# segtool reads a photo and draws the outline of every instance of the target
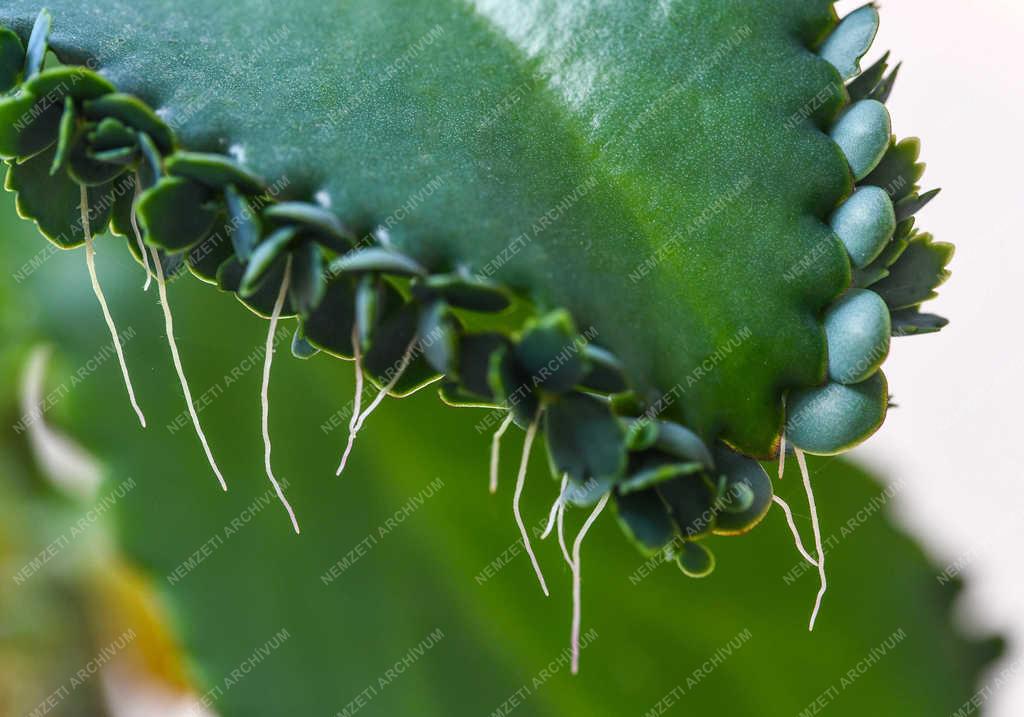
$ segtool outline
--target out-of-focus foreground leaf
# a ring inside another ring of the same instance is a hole
[[[280,343],[270,389],[274,460],[304,529],[294,536],[263,475],[258,392],[266,324],[186,277],[170,289],[184,361],[207,433],[231,489],[224,495],[213,479],[189,424],[169,358],[155,293],[143,294],[139,269],[106,239],[98,241],[100,272],[122,333],[137,392],[152,425],[141,431],[126,405],[116,361],[96,358],[109,341],[90,292],[81,254],[49,254],[28,272],[40,244],[32,228],[5,219],[0,255],[20,276],[3,278],[4,293],[59,350],[65,375],[91,367],[46,413],[107,462],[109,486],[132,476],[137,485],[114,509],[121,549],[153,579],[194,672],[198,690],[220,715],[254,717],[289,714],[562,715],[728,714],[735,717],[797,714],[822,700],[831,715],[950,714],[971,696],[994,645],[969,642],[953,627],[950,610],[955,589],[937,580],[938,569],[883,516],[892,492],[842,460],[812,463],[828,555],[830,589],[814,634],[805,629],[817,582],[813,569],[801,566],[782,516],[774,509],[754,540],[714,542],[720,569],[703,582],[684,578],[675,567],[646,561],[621,540],[609,510],[583,544],[583,674],[568,675],[570,577],[553,539],[537,545],[553,596],[543,597],[518,542],[511,511],[511,491],[521,434],[507,436],[499,495],[488,497],[486,463],[490,432],[474,429],[486,412],[444,410],[428,389],[399,409],[388,401],[362,431],[345,478],[333,477],[348,417],[332,419],[352,398],[350,365],[317,357],[300,363],[288,353],[290,333]],[[527,481],[524,508],[529,524],[541,524],[557,490],[538,454]],[[778,491],[800,507],[797,480],[786,478]],[[2,456],[17,455],[16,441],[5,428]],[[567,516],[572,536],[583,518],[577,509]],[[802,529],[810,523],[796,507]]]

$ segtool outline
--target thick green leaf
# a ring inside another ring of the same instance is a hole
[[[494,313],[503,311],[511,305],[506,291],[500,286],[489,280],[463,276],[458,274],[432,275],[415,285],[414,289],[421,288],[431,295],[438,296],[453,307],[475,312]]]
[[[624,495],[647,490],[665,481],[680,477],[702,472],[704,466],[699,463],[660,463],[635,471],[629,469],[627,478],[619,483],[617,487],[620,493]]]
[[[622,392],[628,390],[628,381],[624,374],[624,368],[619,360],[611,353],[595,345],[588,343],[583,347],[583,355],[589,370],[581,379],[580,386],[585,389],[610,394]]]
[[[172,134],[166,124],[144,103],[135,97],[121,93],[112,93],[102,97],[84,102],[85,115],[94,120],[100,120],[106,118],[116,119],[134,130],[148,134],[150,137],[163,152],[170,152],[174,145]]]
[[[61,248],[71,248],[81,245],[85,239],[82,222],[80,186],[62,172],[52,177],[50,171],[55,155],[55,147],[50,149],[26,161],[10,165],[7,172],[5,189],[17,192],[17,208],[22,217],[32,219],[46,238]],[[117,183],[87,189],[90,204],[89,225],[94,235],[103,234],[108,224],[114,200],[126,190]]]
[[[850,385],[832,382],[822,387],[792,392],[789,397],[786,435],[792,445],[814,455],[836,455],[847,451],[870,437],[882,424],[889,406],[889,394],[887,381],[882,371],[878,371],[861,383]]]
[[[54,101],[44,100],[23,90],[14,95],[0,98],[0,157],[7,159],[30,157],[46,149],[56,142],[60,131],[64,105],[62,97]]]
[[[424,337],[419,335],[419,319],[417,306],[407,303],[398,306],[396,302],[386,302],[392,305],[383,310],[371,333],[369,347],[364,357],[364,363],[367,373],[382,387],[394,382],[391,394],[402,396],[413,392],[439,378],[438,373],[426,361],[423,350]]]
[[[225,190],[225,203],[231,224],[230,236],[235,255],[243,262],[249,261],[255,248],[259,242],[262,229],[261,223],[258,216],[246,198],[232,185],[228,185]]]
[[[930,234],[922,234],[911,241],[895,263],[890,266],[889,275],[872,286],[872,290],[882,296],[891,309],[896,310],[914,307],[936,296],[935,289],[947,280],[950,274],[946,267],[953,258],[954,247],[948,243],[934,242]]]
[[[948,320],[943,317],[932,314],[920,313],[917,308],[900,310],[892,312],[892,328],[894,336],[900,336],[933,333],[938,332],[948,324]]]
[[[302,242],[292,253],[293,258],[291,280],[289,288],[293,304],[301,315],[306,316],[320,304],[326,291],[326,280],[323,257],[319,246],[311,242]]]
[[[355,308],[355,291],[352,280],[348,276],[333,277],[328,281],[324,297],[317,307],[303,322],[304,337],[314,346],[336,356],[347,358],[353,358],[352,331]]]
[[[199,183],[175,177],[164,177],[140,195],[136,212],[145,229],[147,241],[158,247],[171,252],[179,252],[191,248],[205,238],[214,226],[218,211],[209,207],[210,191]]]
[[[420,276],[425,274],[426,270],[413,260],[403,254],[380,247],[370,247],[351,251],[331,262],[329,270],[331,274],[352,273],[356,274],[369,272],[382,273],[400,276]]]
[[[219,266],[216,277],[218,286],[223,290],[236,294],[239,301],[259,316],[267,319],[271,316],[284,276],[285,262],[278,262],[271,267],[266,274],[262,283],[256,291],[250,295],[243,297],[240,292],[242,280],[246,269],[238,262],[236,258],[232,257]],[[286,295],[281,314],[282,317],[292,317],[296,312],[292,306],[290,296]]]
[[[25,49],[19,37],[13,32],[6,28],[0,28],[0,93],[5,93],[11,90],[21,79],[25,57]]]
[[[653,445],[660,451],[688,461],[695,461],[709,468],[714,467],[714,461],[705,443],[692,431],[678,424],[662,421],[656,422],[657,432]]]
[[[820,49],[819,54],[833,64],[837,68],[844,79],[850,79],[860,72],[860,60],[871,47],[878,29],[880,21],[878,10],[874,4],[868,4],[848,14],[830,35]]]
[[[691,542],[684,542],[681,547],[676,557],[677,564],[683,573],[689,577],[696,578],[703,578],[709,576],[714,570],[716,566],[716,560],[714,555],[708,547],[702,544]]]
[[[719,475],[723,476],[722,490],[719,498],[720,510],[716,513],[715,535],[735,536],[750,531],[763,520],[772,506],[773,488],[771,480],[760,464],[726,449],[719,448],[715,451],[716,465]]]
[[[320,351],[307,340],[300,329],[293,334],[291,345],[291,351],[293,356],[303,360],[311,358]]]
[[[925,169],[924,164],[917,162],[920,155],[920,141],[912,138],[891,145],[879,166],[865,179],[863,183],[880,187],[886,190],[895,203],[918,191],[918,183]]]
[[[349,249],[354,238],[348,230],[341,223],[336,214],[321,207],[302,202],[281,202],[268,205],[264,210],[264,215],[267,219],[284,224],[297,223],[303,225],[304,229],[318,235],[319,239],[332,247],[335,251],[343,252]]]
[[[206,154],[182,151],[176,153],[167,159],[165,165],[167,173],[173,176],[189,179],[202,184],[212,189],[223,190],[232,185],[249,194],[258,194],[263,191],[266,185],[264,180],[230,159],[219,154]]]
[[[457,324],[447,305],[439,301],[428,306],[422,311],[419,319],[418,332],[426,361],[437,372],[443,374],[451,374],[455,372],[458,355],[458,337]]]
[[[583,352],[584,341],[577,332],[572,320],[567,311],[561,310],[549,314],[529,324],[514,350],[515,358],[531,389],[539,387],[548,392],[561,393],[568,391],[582,382],[589,367]]]
[[[254,249],[246,267],[239,291],[244,296],[251,295],[264,284],[264,280],[273,267],[283,267],[297,240],[298,230],[294,227],[285,227],[270,234]]]
[[[558,398],[547,408],[545,423],[547,443],[553,471],[556,476],[568,475],[573,482],[581,486],[592,480],[602,483],[616,479],[622,475],[626,464],[625,433],[619,421],[613,416],[607,402],[584,394],[572,393]]]
[[[847,89],[852,101],[857,101],[869,98],[884,76],[887,69],[890,53],[886,52],[873,64],[848,84]]]
[[[638,390],[669,390],[730,344],[729,360],[718,362],[711,377],[695,382],[670,412],[703,435],[718,435],[754,454],[770,454],[779,437],[783,388],[816,384],[825,376],[825,347],[819,313],[849,283],[847,260],[822,221],[852,186],[847,163],[824,132],[844,101],[837,70],[808,49],[825,39],[838,22],[828,0],[689,0],[652,8],[649,3],[478,2],[470,5],[452,0],[361,0],[340,5],[301,0],[287,5],[248,0],[217,8],[215,19],[199,0],[171,6],[162,0],[54,0],[54,47],[59,56],[101,58],[99,68],[119,89],[157,107],[190,150],[227,150],[253,174],[270,182],[287,179],[292,197],[330,207],[347,224],[376,232],[424,266],[463,269],[522,291],[547,308],[569,308],[583,331],[593,326],[602,345],[619,357]],[[39,7],[35,0],[10,0],[0,11],[0,20],[24,36]],[[219,185],[239,177],[195,163],[170,170]],[[788,269],[813,253],[815,269],[787,279]]]
[[[935,189],[921,195],[913,194],[905,198],[896,204],[895,209],[897,221],[901,222],[913,216],[928,204],[939,194],[941,190]]]
[[[46,8],[38,9],[28,40],[26,54],[24,60],[24,79],[30,79],[38,74],[43,67],[48,46],[49,35],[52,27],[52,14]]]
[[[126,127],[124,123],[112,117],[106,117],[98,121],[89,133],[89,142],[95,150],[114,150],[129,146],[135,146],[137,142],[134,132]]]
[[[715,490],[710,486],[707,478],[702,475],[693,474],[676,478],[658,485],[656,490],[668,507],[672,518],[682,536],[689,540],[710,535],[715,525],[715,521],[718,510],[715,504]]]
[[[80,184],[92,187],[100,186],[112,182],[126,171],[126,167],[124,163],[102,161],[97,158],[89,146],[85,132],[81,132],[72,142],[67,158],[68,162],[67,170],[70,177]]]
[[[64,109],[58,131],[57,142],[54,159],[50,170],[51,174],[56,174],[65,168],[72,146],[76,139],[77,131],[77,115],[73,98],[66,97],[64,103]]]
[[[615,503],[619,519],[624,529],[644,551],[649,553],[664,547],[676,537],[677,531],[665,504],[653,489],[625,494],[615,492]]]
[[[500,349],[507,347],[507,339],[500,333],[467,333],[460,337],[458,348],[457,375],[463,386],[483,399],[490,401],[494,401],[494,394],[488,379],[492,356]]]
[[[26,80],[23,86],[23,91],[38,98],[45,104],[53,103],[62,104],[65,97],[71,97],[78,101],[85,101],[98,98],[114,91],[114,85],[108,80],[88,67],[75,65],[65,65],[47,69],[31,78]]]

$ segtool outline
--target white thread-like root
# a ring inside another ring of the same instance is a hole
[[[573,562],[566,543],[564,528],[564,520],[566,504],[563,500],[559,505],[556,521],[558,541],[561,553],[570,570],[573,568]]]
[[[180,357],[174,334],[173,318],[168,298],[165,278],[157,249],[151,248],[156,274],[159,297],[165,320],[165,329],[173,361],[195,430],[200,441],[208,461],[223,490],[227,491],[227,485],[217,465],[193,404],[193,400]]]
[[[786,437],[784,432],[781,437],[778,471],[778,479],[783,479],[785,469],[786,457]]]
[[[800,535],[795,523],[791,509],[787,502],[777,495],[773,495],[773,501],[780,506],[784,513],[790,530],[793,536],[796,547],[798,551],[805,560],[813,566],[817,567],[817,562],[809,553],[804,546]]]
[[[290,281],[291,267],[291,256],[286,261],[284,276],[270,319],[270,323],[266,343],[261,392],[262,418],[262,432],[265,450],[265,467],[266,473],[275,490],[280,501],[285,508],[289,516],[296,534],[301,532],[293,508],[285,496],[282,488],[273,473],[271,463],[271,441],[269,433],[269,399],[268,392],[274,347],[274,339],[276,332],[276,328],[284,303]]]
[[[520,500],[524,485],[532,445],[538,429],[539,415],[531,423],[526,432],[513,500],[513,512],[523,540],[525,549],[531,561],[545,596],[549,596],[549,591],[538,561],[534,553],[528,532],[522,517],[520,509]]]
[[[338,476],[343,471],[354,444],[357,424],[360,416],[364,381],[358,319],[358,317],[353,326],[351,339],[353,344],[355,371],[355,394],[353,400],[353,406],[348,428],[348,435],[346,447],[336,473]]]
[[[412,359],[418,338],[414,335],[401,358],[394,375],[379,391],[373,400],[361,414],[359,414],[355,424],[351,426],[348,441],[346,448],[336,472],[336,476],[340,476],[344,470],[353,447],[356,437],[366,420],[382,402],[398,383]]]
[[[149,255],[146,250],[138,224],[137,213],[137,209],[138,199],[141,192],[141,179],[137,171],[134,173],[134,194],[131,207],[130,217],[131,223],[146,275],[146,280],[143,287],[144,291],[148,291],[152,281],[154,273],[149,262]],[[158,256],[154,258],[156,265],[160,264]]]
[[[514,419],[512,412],[510,410],[508,415],[501,424],[492,437],[490,464],[489,485],[489,490],[491,494],[496,494],[498,486],[498,481],[500,450],[501,439],[512,423]]]
[[[817,555],[817,564],[820,580],[820,587],[809,622],[809,631],[813,631],[822,600],[827,588],[827,580],[825,570],[825,555],[823,547],[820,528],[817,514],[815,500],[804,455],[800,449],[794,450],[801,473],[810,511]]]
[[[582,542],[590,528],[604,509],[611,495],[609,491],[602,497],[583,525],[573,544],[573,569],[572,573],[573,583],[573,608],[571,634],[571,672],[574,675],[579,673],[579,656],[580,652],[579,641],[581,625],[581,564],[580,555]]]
[[[85,240],[87,265],[94,293],[101,307],[103,315],[109,330],[122,372],[130,402],[137,415],[142,427],[146,427],[146,419],[137,402],[127,367],[118,333],[99,282],[95,264],[95,250],[92,239],[88,211],[88,197],[85,185],[80,185],[80,204],[82,227]]]
[[[563,478],[558,496],[552,505],[546,526],[540,537],[541,540],[546,540],[554,528],[558,512],[564,499],[568,478],[567,473]]]

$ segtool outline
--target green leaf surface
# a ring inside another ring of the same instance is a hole
[[[0,28],[0,93],[5,93],[11,90],[17,84],[21,77],[25,60],[25,50],[20,38],[11,30],[4,28]]]
[[[196,182],[176,177],[164,177],[154,186],[143,192],[138,201],[137,214],[145,229],[147,241],[158,247],[171,252],[181,252],[193,246],[205,238],[214,226],[217,215],[217,211],[207,206],[210,195],[208,189]]]
[[[161,150],[165,152],[170,151],[174,144],[170,129],[150,108],[137,98],[123,93],[112,93],[102,97],[84,102],[85,116],[96,119],[110,118],[120,120],[123,124],[136,130],[148,134]]]
[[[887,191],[895,203],[915,193],[918,189],[918,182],[924,174],[925,165],[917,161],[920,155],[920,140],[913,138],[892,144],[879,165],[869,176],[865,178],[864,183],[881,187]]]
[[[889,269],[889,275],[874,285],[871,289],[879,294],[893,310],[911,308],[937,296],[935,289],[947,280],[950,274],[947,267],[954,255],[954,247],[948,243],[934,242],[930,234],[922,234],[911,241],[895,263]]]
[[[73,248],[85,242],[82,219],[80,186],[62,173],[55,176],[49,175],[55,156],[55,146],[47,150],[26,161],[9,165],[5,186],[8,190],[17,192],[17,204],[19,215],[33,220],[42,234],[60,248]],[[124,190],[115,184],[110,184],[100,187],[89,187],[88,194],[90,204],[89,223],[93,234],[103,233],[109,221],[110,210],[115,200]]]
[[[240,293],[244,296],[252,295],[256,290],[262,286],[267,275],[274,266],[283,266],[292,246],[295,242],[298,235],[298,229],[294,227],[285,227],[272,233],[256,246],[246,266],[240,287]]]
[[[938,332],[950,322],[943,317],[932,314],[920,313],[917,308],[894,311],[892,315],[892,327],[894,336],[900,336],[933,333]]]
[[[781,392],[787,387],[816,385],[825,375],[825,345],[818,315],[850,280],[846,257],[823,220],[852,186],[847,163],[825,131],[843,101],[838,71],[812,52],[837,24],[831,1],[688,0],[654,6],[644,2],[365,0],[340,5],[301,0],[286,4],[247,0],[216,6],[190,0],[172,6],[161,0],[54,0],[53,48],[65,61],[92,59],[119,91],[136,96],[159,111],[189,150],[228,152],[258,178],[287,181],[286,197],[330,206],[346,224],[379,233],[433,272],[465,269],[517,289],[543,306],[569,308],[580,327],[594,327],[641,391],[670,391],[742,332],[748,336],[707,377],[693,383],[671,411],[703,436],[719,435],[752,454],[771,454],[782,426]],[[25,37],[39,8],[35,0],[10,0],[0,11],[0,21]],[[239,180],[235,172],[198,161],[174,172],[215,184]],[[813,254],[814,270],[786,279],[787,270]],[[821,107],[804,120],[808,105]]]
[[[619,477],[624,469],[626,460],[623,437],[624,432],[620,423],[612,414],[607,402],[584,394],[569,394],[556,400],[545,412],[546,435],[553,472],[557,476],[568,475],[573,482],[582,485],[592,480],[602,484]]]

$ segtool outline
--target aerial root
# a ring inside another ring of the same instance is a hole
[[[391,378],[379,391],[373,400],[360,415],[353,411],[353,416],[359,415],[354,423],[350,423],[350,428],[348,442],[341,461],[336,471],[336,475],[340,476],[346,466],[357,435],[367,418],[371,415],[398,383],[411,361],[417,342],[417,336],[414,335],[402,356],[394,374]],[[361,361],[357,353],[357,372],[361,372]],[[357,382],[357,395],[361,394],[361,377]]]
[[[528,427],[524,443],[513,500],[513,512],[523,540],[524,546],[533,566],[545,596],[549,596],[549,591],[538,561],[534,553],[530,539],[520,511],[520,500],[524,485],[531,449],[539,426],[539,412]]]
[[[804,547],[800,534],[796,526],[791,509],[787,502],[777,495],[773,495],[773,501],[779,505],[784,513],[790,530],[793,536],[796,547],[799,552],[804,559],[813,566],[817,567],[817,562]]]
[[[94,293],[101,307],[103,315],[109,330],[122,372],[124,381],[131,405],[135,411],[142,426],[146,427],[146,419],[137,402],[127,367],[118,333],[99,282],[95,264],[95,249],[93,244],[88,213],[88,197],[85,185],[80,185],[80,204],[82,227],[85,240],[87,265]]]
[[[291,256],[287,257],[283,280],[270,318],[270,323],[266,342],[261,392],[262,416],[262,431],[265,450],[265,467],[266,473],[275,490],[278,497],[288,513],[296,534],[300,534],[300,527],[292,507],[273,473],[271,463],[271,441],[269,433],[269,399],[268,392],[274,347],[274,338],[276,334],[276,327],[282,311],[291,276]]]
[[[568,478],[567,473],[563,478],[558,496],[552,505],[546,526],[540,537],[541,540],[545,540],[551,533],[555,526],[557,515],[564,499]]]
[[[591,527],[604,509],[610,497],[610,492],[603,495],[583,525],[573,544],[572,560],[573,596],[573,608],[571,634],[571,674],[578,674],[579,668],[579,656],[580,650],[579,641],[581,625],[581,566],[580,555],[582,542]]]
[[[193,424],[208,461],[223,490],[227,492],[227,485],[217,465],[198,417],[180,357],[174,334],[173,318],[167,295],[166,282],[158,252],[155,246],[151,248],[156,274],[158,290],[165,321],[165,328],[173,362],[182,388]],[[143,256],[147,255],[143,248]]]
[[[490,465],[489,486],[489,490],[491,494],[496,494],[498,486],[498,477],[501,439],[512,423],[514,419],[512,412],[510,410],[507,416],[496,431],[492,438]]]
[[[141,232],[139,228],[137,216],[137,205],[139,196],[141,192],[141,179],[137,171],[134,174],[134,194],[132,202],[130,215],[131,223],[146,274],[147,277],[143,287],[144,291],[148,291],[154,274],[149,261],[149,255],[144,245]],[[160,265],[159,256],[154,253],[154,260],[156,265]]]
[[[566,504],[563,500],[559,505],[556,521],[558,541],[561,553],[565,561],[572,571],[574,566],[573,561],[570,555],[565,538],[564,525],[564,520]]]
[[[822,599],[827,589],[827,580],[825,570],[825,556],[814,496],[804,454],[799,448],[794,450],[801,473],[810,511],[817,555],[817,564],[820,580],[820,588],[817,594],[814,607],[809,622],[809,631],[813,631],[816,619],[820,609]]]
[[[783,431],[781,438],[778,471],[778,479],[783,479],[785,469],[786,457],[786,437]]]
[[[351,339],[354,353],[355,375],[355,392],[352,411],[349,422],[347,444],[335,475],[340,475],[347,463],[348,458],[354,445],[357,424],[360,416],[364,382],[361,347],[359,334],[358,316],[353,325]]]

